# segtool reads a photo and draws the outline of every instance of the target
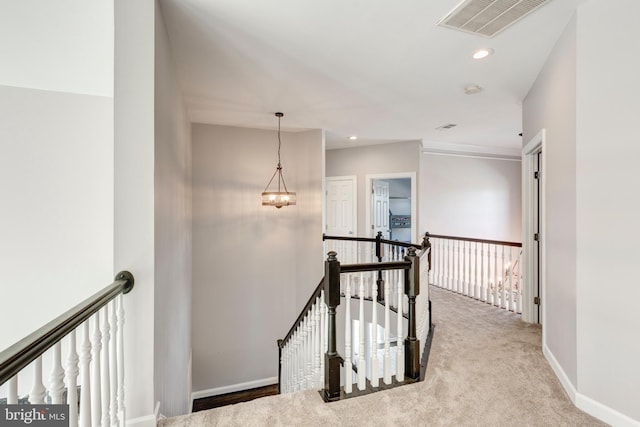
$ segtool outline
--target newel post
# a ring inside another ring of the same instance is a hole
[[[330,251],[325,265],[324,286],[325,300],[328,310],[328,348],[325,357],[325,364],[323,397],[325,401],[332,401],[340,399],[340,357],[337,352],[336,337],[336,308],[340,303],[340,265],[335,251]]]
[[[382,271],[378,271],[378,275],[376,283],[377,285],[377,302],[385,302],[384,285],[384,281],[382,277]],[[378,231],[376,238],[376,255],[378,262],[382,262],[384,255],[384,248],[382,244],[382,232]]]
[[[416,297],[419,293],[420,278],[419,257],[417,257],[415,248],[409,247],[408,253],[405,257],[405,261],[411,262],[410,269],[405,270],[405,279],[404,283],[405,293],[408,298],[408,328],[407,337],[404,342],[405,366],[405,376],[412,379],[418,379],[420,376],[420,343],[417,337],[416,326]]]
[[[426,250],[431,248],[431,243],[429,239],[430,235],[429,232],[425,232],[422,243],[422,250]],[[431,271],[431,265],[432,267],[431,258],[431,252],[429,249],[429,252],[427,256],[428,264],[428,270]]]

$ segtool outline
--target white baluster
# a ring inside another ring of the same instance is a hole
[[[74,330],[68,335],[69,339],[69,350],[67,358],[67,367],[66,371],[67,387],[67,403],[69,406],[69,427],[78,427],[78,409],[77,386],[77,378],[79,373],[78,364],[79,359],[76,348],[76,331]]]
[[[478,254],[478,243],[474,241],[474,266],[473,283],[473,287],[474,291],[472,296],[476,299],[479,299],[479,277]]]
[[[456,292],[461,293],[463,293],[462,280],[462,269],[461,254],[462,250],[461,245],[462,245],[462,241],[458,241],[457,244],[456,258],[456,262],[457,286]]]
[[[102,332],[103,346],[101,365],[102,370],[101,375],[101,383],[102,391],[101,389],[102,405],[102,426],[108,426],[110,422],[109,412],[110,414],[110,380],[109,347],[111,337],[110,335],[109,314],[106,307],[103,310]]]
[[[79,423],[81,427],[91,427],[91,389],[90,372],[91,352],[90,331],[89,320],[87,320],[82,327],[83,342],[80,347],[80,357],[79,355],[80,365],[81,391],[80,400],[80,416]]]
[[[471,297],[473,297],[474,292],[473,289],[472,281],[471,276],[471,252],[472,254],[471,246],[471,242],[469,242],[467,250],[466,262],[467,270],[466,279],[467,277],[466,287],[467,285],[467,295]]]
[[[61,343],[57,342],[53,347],[53,364],[50,376],[50,387],[49,392],[52,404],[63,404],[64,384],[64,370],[61,361]]]
[[[378,327],[377,316],[377,293],[376,276],[376,272],[372,272],[371,276],[372,280],[372,284],[371,288],[372,294],[372,313],[371,336],[371,377],[370,381],[372,387],[379,387],[379,379],[378,356],[377,358],[378,350],[377,331]]]
[[[487,302],[487,292],[485,279],[484,272],[484,244],[480,242],[480,285],[481,297],[482,301]]]
[[[44,404],[45,402],[46,389],[42,381],[42,356],[39,356],[34,362],[34,379],[33,386],[29,395],[28,401],[32,404]]]
[[[517,305],[518,309],[517,311],[518,313],[522,313],[522,282],[523,284],[522,278],[523,280],[522,273],[523,271],[521,261],[521,256],[522,252],[519,252],[518,259],[518,270],[517,293]]]
[[[324,356],[327,350],[328,344],[327,337],[328,339],[327,326],[327,307],[325,301],[324,290],[322,290],[320,294],[320,305],[321,327],[321,346],[320,369],[320,382],[321,386],[324,386],[324,378],[325,358]]]
[[[403,336],[403,318],[402,305],[403,296],[402,275],[398,275],[398,280],[396,289],[398,302],[397,319],[397,327],[396,350],[396,381],[400,382],[404,382],[404,343],[402,338]]]
[[[315,335],[314,346],[314,375],[315,389],[320,390],[323,386],[320,380],[320,368],[321,348],[321,344],[320,340],[321,334],[321,327],[320,320],[321,322],[320,311],[320,298],[318,297],[314,306],[315,326],[315,330],[314,337]]]
[[[360,273],[359,294],[360,299],[359,302],[359,343],[358,366],[358,389],[362,391],[366,389],[366,372],[365,349],[365,333],[364,310],[364,280],[363,273]]]
[[[7,404],[18,404],[18,374],[17,374],[11,378],[8,383],[8,387]]]
[[[117,297],[118,305],[118,325],[117,348],[118,387],[117,396],[117,403],[120,420],[120,424],[124,426],[126,418],[124,387],[124,374],[125,376],[124,365],[124,301],[123,294],[121,294]]]
[[[313,306],[308,313],[307,332],[307,366],[306,370],[307,384],[307,389],[310,389],[314,387],[314,369],[313,365],[315,357],[314,356],[314,350],[315,338],[314,334],[315,326],[315,317],[313,311]]]
[[[100,319],[100,311],[97,311],[94,315],[94,327],[92,351],[92,367],[91,390],[91,404],[92,426],[100,426],[101,424],[102,407],[101,390],[101,360],[102,338]]]
[[[114,299],[107,307],[107,311],[111,311],[110,318],[110,325],[112,338],[110,342],[109,352],[110,374],[110,411],[111,425],[119,425],[117,402],[118,380],[117,355],[117,335],[118,337],[116,310],[116,302]]]
[[[502,245],[502,251],[501,249],[502,255],[500,272],[501,276],[501,308],[505,309],[506,307],[507,309],[506,296],[506,283],[504,274],[505,272],[505,247],[506,246]]]
[[[391,358],[390,349],[390,331],[391,327],[390,316],[390,307],[389,302],[390,298],[389,273],[388,269],[385,273],[384,291],[385,299],[385,331],[384,354],[384,367],[383,380],[385,384],[391,384],[392,380]]]
[[[498,277],[499,279],[498,264],[498,249],[497,245],[494,245],[494,291],[493,304],[494,306],[498,306],[500,305],[499,300]]]
[[[509,285],[509,292],[507,300],[507,309],[510,311],[515,311],[515,307],[513,303],[513,279],[512,281],[513,275],[512,276],[514,264],[513,261],[513,247],[509,247],[509,252],[508,256],[509,262],[507,265],[507,270]]]
[[[345,304],[345,360],[344,364],[345,380],[344,391],[347,395],[352,392],[353,377],[351,355],[352,351],[351,334],[351,308],[350,310],[351,303],[350,299],[346,299]],[[347,275],[346,282],[347,295],[351,295],[351,275]]]

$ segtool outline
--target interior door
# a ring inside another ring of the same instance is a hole
[[[374,180],[372,184],[372,234],[374,238],[380,231],[384,239],[390,239],[389,214],[389,183],[381,180]]]
[[[356,211],[355,205],[356,201],[354,196],[356,183],[354,177],[327,177],[326,182],[326,200],[327,212],[326,216],[327,220],[325,231],[327,235],[338,236],[355,236],[356,230],[356,219],[355,215]]]

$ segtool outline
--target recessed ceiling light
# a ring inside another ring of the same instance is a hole
[[[355,136],[350,136],[349,139],[352,140],[357,140],[358,138],[358,137],[354,135]]]
[[[490,48],[483,48],[476,51],[472,54],[473,59],[483,59],[489,56],[494,53],[494,50]]]

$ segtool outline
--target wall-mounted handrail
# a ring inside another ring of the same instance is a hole
[[[134,277],[129,271],[121,271],[116,275],[114,282],[40,328],[0,353],[0,385],[5,383],[25,367],[35,360],[90,317],[120,294],[125,294],[131,291],[134,285]]]

